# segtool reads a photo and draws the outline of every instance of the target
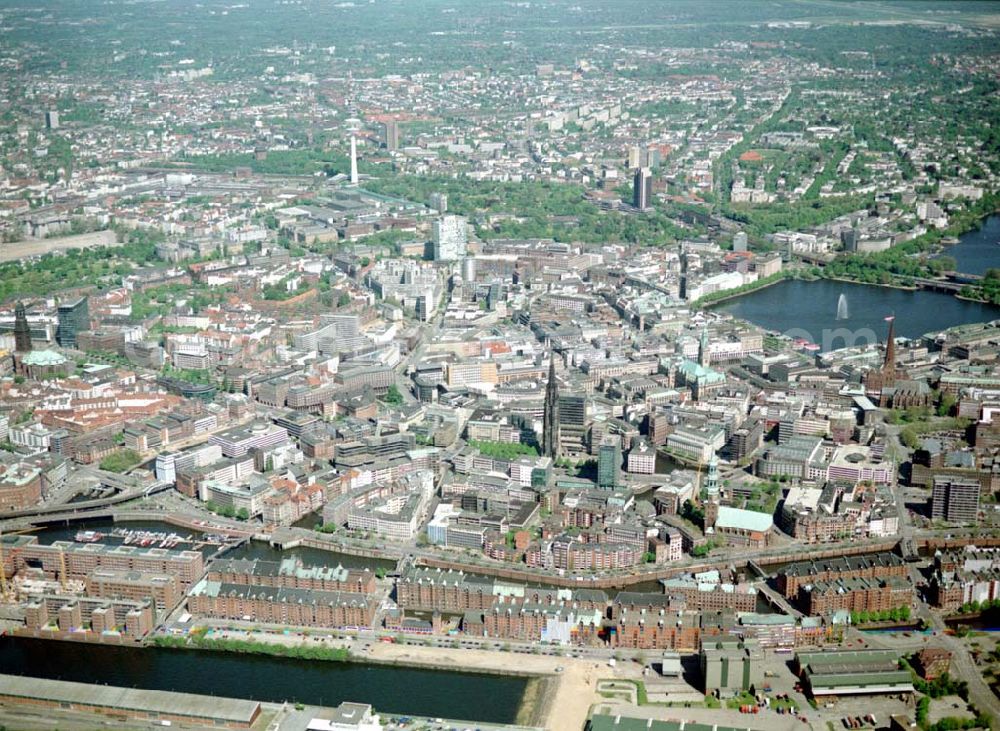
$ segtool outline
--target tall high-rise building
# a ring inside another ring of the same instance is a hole
[[[637,209],[644,210],[650,207],[651,196],[652,176],[651,172],[649,168],[639,168],[635,174],[633,184],[633,206]]]
[[[455,261],[465,257],[467,248],[467,222],[464,217],[452,215],[445,215],[434,221],[433,228],[433,257],[435,261]]]
[[[582,456],[587,453],[588,441],[588,413],[587,396],[583,393],[571,393],[569,394],[560,394],[557,401],[558,409],[557,431],[560,454],[572,456]]]
[[[662,161],[662,155],[659,146],[654,145],[647,147],[644,151],[645,165],[649,167],[654,168],[660,165]]]
[[[935,520],[943,520],[956,523],[977,523],[978,519],[981,491],[981,485],[978,479],[964,478],[945,475],[934,476],[931,504],[931,517]]]
[[[438,192],[435,192],[430,194],[428,202],[429,206],[435,210],[440,214],[443,214],[447,212],[448,204],[448,198],[446,194]]]
[[[746,233],[741,230],[734,235],[733,242],[733,250],[736,252],[746,252],[748,249],[748,237]]]
[[[845,252],[856,252],[859,239],[860,238],[858,230],[856,226],[849,229],[842,230],[840,234],[841,242]]]
[[[630,146],[628,150],[627,165],[628,169],[636,169],[642,167],[642,149],[638,146]]]
[[[558,388],[555,369],[554,355],[550,355],[550,363],[544,403],[543,420],[542,454],[553,459],[558,455],[559,445],[558,427],[559,423],[559,411]]]
[[[359,180],[357,162],[356,139],[352,133],[351,137],[350,148],[350,183],[353,185],[357,185]]]
[[[622,459],[620,438],[614,435],[608,435],[602,441],[598,449],[598,487],[606,489],[616,489],[619,484]]]
[[[397,150],[399,146],[399,125],[397,120],[393,119],[389,119],[383,124],[382,135],[382,140],[384,147],[388,150]]]
[[[14,334],[15,342],[15,352],[22,353],[30,352],[32,349],[32,343],[30,327],[26,317],[26,311],[23,302],[19,301],[16,305],[15,310]]]
[[[89,329],[89,310],[87,297],[81,297],[76,300],[58,305],[58,323],[56,339],[60,346],[74,349],[77,345],[77,334]]]
[[[59,114],[57,110],[48,110],[45,114],[45,119],[46,127],[51,130],[59,129]]]

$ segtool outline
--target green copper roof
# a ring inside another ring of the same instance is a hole
[[[51,350],[37,350],[26,354],[22,360],[23,364],[31,366],[56,366],[65,364],[67,360],[63,355]]]

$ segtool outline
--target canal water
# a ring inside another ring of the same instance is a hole
[[[934,333],[956,325],[1000,319],[1000,307],[961,300],[948,294],[922,290],[905,290],[821,279],[812,281],[800,280],[786,280],[774,285],[722,303],[715,309],[752,322],[768,330],[808,340],[820,346],[822,351],[883,341],[887,333],[886,316],[895,315],[896,336],[916,338],[926,333]],[[846,296],[848,317],[837,320],[840,294]]]
[[[226,553],[225,558],[257,558],[272,561],[279,561],[283,558],[298,557],[307,565],[343,566],[347,568],[395,569],[395,561],[369,558],[305,547],[300,547],[283,551],[263,542],[252,541]],[[105,534],[100,542],[111,545],[120,545],[124,541],[110,534],[115,527],[156,532],[175,533],[185,538],[189,535],[199,536],[196,531],[159,521],[121,521],[116,523],[109,518],[52,525],[31,533],[43,544],[50,544],[58,540],[73,540],[78,531],[98,531]],[[207,546],[201,550],[207,555],[214,553],[218,546]],[[191,548],[188,544],[180,544],[177,549]]]
[[[514,723],[529,679],[525,678],[345,662],[328,662],[227,653],[161,648],[133,648],[7,637],[0,637],[0,673],[107,685],[182,692],[276,702],[290,701],[333,707],[344,701],[370,703],[379,712],[450,718],[493,723]]]
[[[202,532],[159,521],[131,521],[114,523],[110,518],[74,521],[49,525],[29,533],[38,538],[39,544],[48,545],[56,541],[73,541],[77,533],[83,531],[91,531],[104,534],[97,542],[108,545],[124,545],[124,538],[113,536],[112,531],[116,528],[123,528],[127,530],[169,534],[173,533],[186,540],[190,535],[195,541],[202,537]],[[218,545],[205,545],[200,549],[206,557],[217,551]],[[183,542],[175,546],[175,550],[192,550],[192,544]],[[154,543],[149,547],[156,547],[160,544]]]
[[[298,557],[305,565],[323,565],[332,566],[341,565],[347,568],[369,569],[374,570],[381,567],[391,572],[397,566],[395,561],[355,556],[350,554],[338,553],[307,547],[290,548],[284,551],[273,547],[266,543],[257,541],[252,541],[226,553],[224,558],[256,558],[272,561],[278,561],[290,557]]]

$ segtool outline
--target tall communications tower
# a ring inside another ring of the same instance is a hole
[[[356,138],[352,133],[351,138],[350,165],[350,182],[353,186],[358,184],[357,154],[356,151]]]

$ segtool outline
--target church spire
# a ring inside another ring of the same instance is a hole
[[[15,352],[22,353],[30,352],[32,349],[32,345],[30,327],[26,317],[26,311],[23,302],[19,301],[15,307],[15,317],[13,334],[15,339]]]
[[[707,326],[705,326],[702,331],[699,343],[698,358],[698,364],[703,367],[709,367],[709,362],[708,335]]]
[[[895,371],[896,366],[894,328],[894,315],[885,318],[889,323],[889,328],[887,337],[885,355],[883,365],[883,372]]]
[[[558,389],[556,377],[554,354],[550,353],[550,358],[548,380],[546,386],[544,405],[542,451],[543,455],[555,459],[558,453],[559,444],[558,427]]]

